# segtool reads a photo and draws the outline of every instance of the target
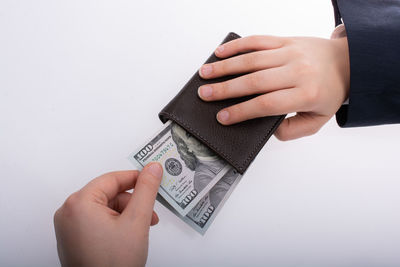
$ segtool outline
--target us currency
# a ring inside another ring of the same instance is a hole
[[[183,217],[178,214],[174,209],[162,200],[159,201],[178,216],[185,222],[195,230],[201,234],[204,235],[223,206],[243,176],[238,173],[232,167],[213,187],[198,203],[187,215]]]
[[[164,171],[160,187],[158,193],[182,216],[186,216],[218,181],[228,172],[231,167],[223,160],[194,137],[192,136],[181,127],[175,123],[168,121],[160,131],[152,138],[137,150],[130,154],[128,159],[141,170],[149,162],[159,162],[163,167]]]

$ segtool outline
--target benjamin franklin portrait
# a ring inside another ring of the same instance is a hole
[[[225,162],[221,159],[212,151],[204,145],[189,133],[185,130],[176,124],[173,124],[171,128],[171,133],[173,141],[176,143],[179,155],[184,162],[186,166],[190,169],[195,172],[194,177],[194,188],[197,192],[201,192],[205,188],[221,169],[225,166]]]

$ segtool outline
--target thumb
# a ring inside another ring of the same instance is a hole
[[[278,128],[275,133],[276,138],[282,141],[286,141],[306,136],[312,135],[318,132],[320,129],[330,118],[329,116],[318,115],[307,113],[297,113],[297,115],[285,119]]]
[[[136,223],[145,228],[150,226],[152,219],[153,210],[155,201],[159,187],[161,182],[163,170],[161,165],[158,163],[150,163],[142,170],[136,182],[135,188],[131,198],[123,212],[121,217],[126,217],[123,219],[129,220]]]

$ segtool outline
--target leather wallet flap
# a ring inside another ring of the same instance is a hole
[[[217,122],[216,115],[221,109],[253,98],[255,96],[244,97],[213,102],[205,102],[200,99],[197,94],[199,86],[212,83],[219,82],[234,78],[239,76],[232,76],[208,80],[201,79],[197,71],[194,75],[177,95],[169,103],[159,114],[159,117],[163,123],[169,120],[174,121],[205,144],[234,167],[239,173],[243,174],[247,169],[256,156],[285,117],[286,115],[266,117],[254,119],[229,126],[224,126]],[[234,33],[229,33],[222,43],[234,40],[241,37]],[[210,63],[220,60],[213,53],[205,63]]]

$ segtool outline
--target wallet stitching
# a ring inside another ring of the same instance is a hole
[[[177,122],[181,124],[190,131],[195,133],[201,140],[209,146],[216,150],[217,152],[221,154],[226,158],[235,163],[237,163],[234,165],[240,165],[237,161],[233,159],[218,148],[213,145],[208,141],[201,134],[187,123],[183,121],[173,114],[165,112],[163,113],[169,116],[167,117],[170,117]]]
[[[159,115],[164,114],[168,117],[181,124],[190,131],[194,133],[207,145],[223,156],[226,160],[234,165],[241,171],[243,171],[248,163],[255,155],[261,148],[260,147],[263,143],[264,145],[266,140],[271,136],[271,132],[277,125],[281,120],[279,117],[269,129],[265,135],[263,135],[259,142],[254,146],[253,146],[252,150],[247,158],[241,164],[236,160],[232,158],[208,141],[206,140],[204,136],[200,134],[200,132],[196,130],[187,123],[178,117],[171,113],[163,111]],[[228,36],[234,38],[232,39],[240,38],[240,36],[232,32]],[[201,82],[199,79],[195,79],[194,82],[197,87],[199,86]],[[225,38],[228,39],[230,38]]]
[[[213,145],[202,136],[199,131],[197,131],[177,117],[172,114],[169,114],[171,117],[183,124],[188,128],[188,130],[192,131],[198,135],[202,140],[204,142],[209,146],[211,147],[230,161],[239,167],[239,169],[244,169],[247,164],[255,155],[258,149],[264,142],[265,144],[265,139],[269,138],[271,132],[275,127],[277,123],[279,123],[280,119],[278,118],[275,122],[269,129],[267,132],[253,148],[248,157],[241,164],[237,161],[226,154],[217,147]],[[197,77],[193,80],[194,86],[194,87],[198,87],[202,84],[198,77],[196,76]],[[185,90],[185,88],[182,89]]]
[[[215,150],[223,156],[229,161],[238,166],[239,170],[244,170],[245,166],[254,156],[254,155],[266,139],[270,137],[271,132],[276,126],[279,123],[280,119],[277,119],[274,124],[270,127],[268,131],[255,146],[254,145],[252,151],[250,154],[245,160],[242,164],[235,160],[208,141],[201,135],[199,131],[196,130],[187,123],[180,119],[178,117],[171,113],[165,112],[161,112],[163,113],[174,120],[175,121],[181,124],[190,131],[195,133],[202,141]]]
[[[267,140],[264,139],[268,139],[272,134],[271,131],[275,128],[280,121],[282,119],[278,118],[272,126],[271,126],[266,135],[264,135],[262,139],[259,142],[254,148],[252,152],[250,153],[249,157],[245,160],[244,165],[246,165],[249,160],[254,157],[254,155],[259,147]]]

